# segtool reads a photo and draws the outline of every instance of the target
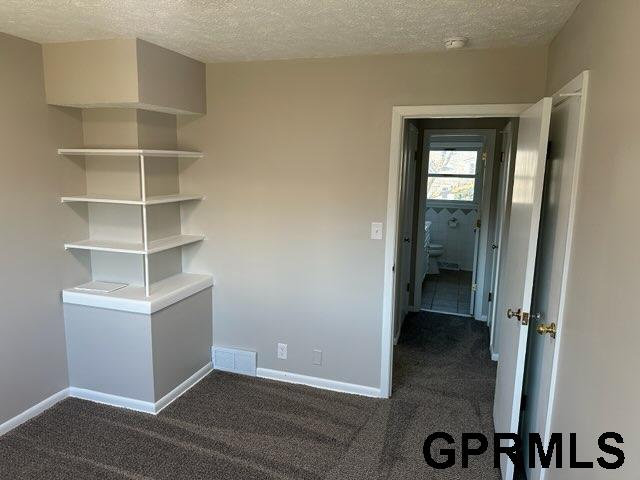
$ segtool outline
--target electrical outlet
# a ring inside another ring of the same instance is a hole
[[[313,365],[317,365],[318,366],[322,365],[322,350],[316,349],[314,349],[313,352]]]
[[[277,355],[278,359],[287,359],[287,344],[283,343],[278,343],[277,350]]]

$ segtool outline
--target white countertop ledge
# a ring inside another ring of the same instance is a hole
[[[62,297],[64,303],[144,314],[152,314],[199,292],[213,286],[213,278],[209,275],[181,273],[151,284],[150,289],[150,295],[146,298],[144,287],[139,285],[130,285],[110,293],[102,293],[83,291],[72,288],[63,290]]]

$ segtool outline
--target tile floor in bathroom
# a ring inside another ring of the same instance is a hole
[[[439,275],[428,275],[423,283],[422,304],[422,309],[442,312],[462,314],[470,314],[471,286],[472,272],[447,270],[441,269]]]

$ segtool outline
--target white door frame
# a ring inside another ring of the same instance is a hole
[[[394,106],[392,110],[390,149],[389,176],[387,202],[384,274],[381,343],[381,360],[380,393],[381,397],[387,398],[391,396],[394,328],[394,314],[396,278],[395,271],[398,224],[399,195],[401,191],[401,181],[399,169],[401,164],[402,146],[402,141],[404,133],[404,120],[414,118],[475,118],[498,117],[517,117],[532,104],[479,104],[476,105]]]

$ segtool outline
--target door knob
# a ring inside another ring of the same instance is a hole
[[[520,308],[516,311],[515,311],[510,308],[509,308],[506,313],[507,318],[511,319],[511,318],[515,317],[520,321],[522,312]]]
[[[537,326],[536,330],[538,334],[542,335],[549,334],[552,338],[556,338],[557,329],[555,323],[545,324],[542,323]]]
[[[525,312],[524,313],[520,307],[517,311],[515,311],[510,308],[509,308],[506,313],[507,318],[511,319],[511,318],[515,317],[522,325],[528,325],[529,319],[529,313]]]

